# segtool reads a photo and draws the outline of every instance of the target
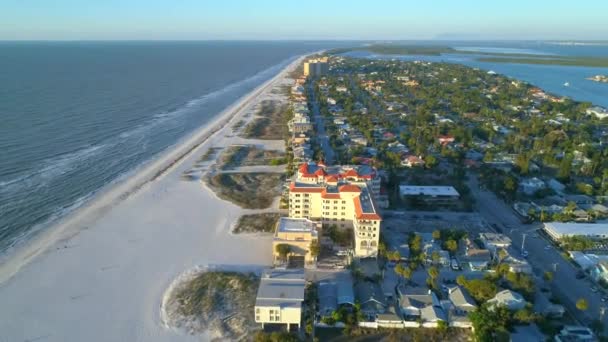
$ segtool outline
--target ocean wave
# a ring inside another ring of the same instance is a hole
[[[128,139],[134,137],[141,137],[145,135],[150,131],[168,121],[178,120],[180,117],[197,110],[202,106],[213,100],[222,96],[229,92],[237,90],[242,87],[258,83],[258,81],[267,77],[279,70],[293,60],[288,58],[288,60],[258,72],[250,77],[244,79],[227,85],[222,88],[203,95],[197,98],[192,99],[188,101],[182,106],[174,110],[161,112],[153,115],[149,121],[119,135],[120,139]]]
[[[68,173],[77,171],[84,166],[89,167],[94,166],[94,159],[105,159],[98,155],[109,150],[129,150],[133,154],[141,154],[141,150],[146,148],[146,138],[151,136],[155,129],[170,121],[178,122],[181,116],[197,110],[211,100],[249,85],[253,87],[260,81],[270,77],[294,59],[293,57],[257,73],[252,76],[226,86],[189,101],[175,110],[161,112],[153,115],[149,121],[96,145],[86,147],[76,151],[44,160],[38,169],[5,181],[0,182],[0,196],[7,198],[19,192],[30,193],[43,188],[55,180]],[[0,255],[5,255],[11,247],[17,246],[26,241],[41,230],[79,208],[93,198],[99,190],[131,175],[143,165],[154,159],[155,155],[151,155],[135,163],[129,170],[113,176],[95,189],[64,205],[58,205],[50,209],[46,219],[22,230],[14,231],[15,235],[9,237],[8,241],[0,241]],[[132,146],[138,143],[139,151],[134,151],[128,148],[122,149],[122,146]],[[173,146],[179,142],[179,137],[175,143],[166,148]]]
[[[96,156],[104,150],[109,145],[102,144],[91,146],[69,153],[50,158],[43,161],[38,169],[6,181],[0,182],[0,193],[9,193],[15,191],[20,191],[25,187],[30,187],[34,186],[37,188],[45,186],[51,180],[56,177],[67,173],[76,169],[79,163]]]

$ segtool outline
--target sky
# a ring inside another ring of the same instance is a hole
[[[351,39],[355,40],[444,39],[563,40],[608,40],[608,0],[602,0],[381,0],[178,0],[0,0],[0,40],[262,40],[334,40]]]

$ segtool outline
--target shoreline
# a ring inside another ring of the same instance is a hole
[[[142,165],[135,168],[130,175],[112,184],[106,189],[102,188],[86,204],[47,226],[33,238],[18,245],[0,258],[0,287],[17,274],[20,270],[61,241],[68,241],[86,229],[114,207],[140,191],[152,183],[161,179],[178,166],[211,138],[226,127],[247,107],[259,96],[271,89],[274,84],[282,79],[304,59],[306,55],[293,56],[291,61],[275,75],[241,97],[217,114],[215,118],[199,127],[190,134],[181,139],[172,147]]]

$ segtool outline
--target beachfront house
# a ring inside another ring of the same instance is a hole
[[[304,300],[305,280],[304,269],[269,269],[264,271],[261,278],[254,309],[255,311],[255,322],[262,324],[262,328],[266,325],[279,326],[285,327],[289,331],[295,327],[299,329],[301,324],[302,310],[302,304]]]
[[[291,265],[296,264],[300,267],[314,264],[316,260],[316,256],[312,254],[310,250],[311,244],[318,242],[318,228],[320,228],[320,224],[304,218],[295,218],[281,217],[277,223],[273,240],[273,251],[276,262],[280,263],[288,261]],[[286,245],[289,249],[287,255],[281,255],[279,245]],[[287,260],[283,259],[287,256]]]

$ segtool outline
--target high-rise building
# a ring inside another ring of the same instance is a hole
[[[327,57],[316,59],[311,59],[304,63],[304,76],[319,76],[327,74],[329,70],[328,59]]]

